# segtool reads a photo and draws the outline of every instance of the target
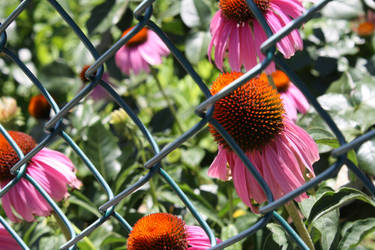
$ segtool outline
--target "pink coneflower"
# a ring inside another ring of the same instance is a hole
[[[120,68],[122,72],[129,75],[132,71],[135,75],[142,71],[150,72],[149,65],[157,65],[161,64],[163,56],[167,56],[169,54],[169,50],[159,37],[152,31],[144,27],[123,46],[116,52],[115,59],[117,66]],[[129,28],[124,32],[122,36],[124,36],[133,28]]]
[[[306,113],[309,107],[309,104],[307,100],[300,90],[291,82],[286,74],[280,70],[277,70],[271,74],[274,83],[278,91],[283,102],[286,114],[294,123],[297,119],[297,111],[301,113]],[[264,73],[260,75],[260,79],[268,83],[267,75]]]
[[[227,96],[216,102],[213,116],[226,130],[234,139],[257,169],[268,185],[276,199],[295,189],[304,183],[306,178],[310,178],[315,175],[311,164],[319,159],[317,146],[310,136],[301,128],[296,125],[283,115],[284,110],[280,96],[272,86],[258,78],[254,78],[243,85]],[[232,177],[236,190],[241,200],[255,212],[257,212],[257,204],[266,201],[266,196],[257,182],[240,159],[232,150],[221,135],[217,131],[210,123],[210,131],[219,145],[218,154],[209,169],[208,174],[212,177],[227,180]],[[211,91],[213,95],[243,74],[234,72],[221,74],[212,85]],[[295,199],[299,202],[308,195],[303,194]]]
[[[212,37],[208,50],[208,56],[211,58],[212,47],[215,46],[215,63],[220,70],[223,71],[223,60],[227,49],[228,51],[228,57],[230,66],[233,71],[241,71],[241,64],[247,71],[258,63],[258,59],[263,61],[264,57],[260,50],[260,46],[266,39],[266,35],[263,29],[259,23],[254,17],[245,0],[220,0],[219,6],[220,10],[215,14],[211,22],[210,29]],[[254,0],[258,7],[264,14],[265,19],[274,33],[278,31],[284,26],[291,21],[291,18],[297,18],[304,10],[300,0]],[[285,58],[289,58],[294,55],[297,50],[303,50],[303,45],[302,40],[298,31],[294,30],[277,44],[278,50],[283,54]],[[267,69],[267,73],[274,71],[274,64],[272,63]]]
[[[75,168],[70,160],[66,156],[59,152],[44,148],[30,160],[27,167],[26,174],[30,175],[54,200],[59,201],[68,196],[67,185],[74,188],[79,188],[81,184],[75,174]],[[34,215],[41,216],[48,216],[52,209],[47,202],[31,183],[22,178],[2,197],[2,206],[7,216],[14,222],[18,222],[22,219],[29,221],[33,221]],[[1,134],[0,139],[0,184],[2,188],[12,180],[14,176],[10,175],[10,169],[19,159],[15,151],[4,137]],[[29,152],[36,146],[35,141],[28,135],[17,131],[8,131],[10,135],[20,148],[25,155]]]
[[[195,250],[201,250],[208,249],[211,245],[208,237],[202,228],[195,226],[186,226],[184,221],[171,214],[165,213],[154,213],[146,216],[137,221],[129,236],[127,244],[127,249],[130,250],[157,249],[171,249],[182,250],[186,249]],[[216,242],[221,242],[218,238]]]
[[[4,227],[4,226],[0,224],[0,249],[13,250],[18,250],[23,249],[11,235]]]
[[[89,96],[95,101],[103,99],[110,97],[109,96],[104,88],[99,84],[98,85],[94,87]],[[85,84],[86,84],[91,81],[85,77],[85,74],[87,70],[91,65],[85,65],[82,69],[79,75],[81,79],[81,81]],[[109,76],[107,72],[104,72],[102,76],[102,80],[112,85],[109,81]]]

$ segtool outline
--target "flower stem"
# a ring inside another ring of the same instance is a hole
[[[167,105],[171,112],[176,122],[177,127],[180,133],[183,133],[183,130],[181,125],[177,117],[177,115],[176,111],[169,98],[165,92],[157,76],[156,70],[152,69],[152,73],[156,82],[157,85],[162,95],[163,96],[167,103]]]
[[[230,185],[227,185],[227,191],[229,206],[229,216],[230,222],[233,222],[233,215],[234,211],[232,210],[234,210],[233,201],[233,197],[232,193],[233,191]]]
[[[155,183],[155,179],[153,179],[151,178],[149,182],[150,184],[150,191],[153,203],[153,205],[159,209],[159,205],[157,197]],[[157,176],[153,177],[154,178]]]
[[[55,211],[52,211],[51,213],[54,217],[56,221],[64,235],[67,241],[68,240],[72,237],[71,236],[70,233],[68,229],[65,224]]]
[[[315,248],[310,235],[309,234],[301,217],[300,216],[298,208],[296,206],[293,201],[289,201],[291,202],[288,202],[284,205],[288,213],[291,217],[295,226],[297,231],[303,240],[311,250],[315,250]]]

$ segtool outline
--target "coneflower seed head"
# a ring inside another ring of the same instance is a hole
[[[288,77],[284,72],[280,70],[276,70],[276,71],[271,74],[271,75],[273,82],[279,93],[286,92],[288,89],[290,85],[290,81]],[[260,79],[266,82],[268,82],[267,74],[263,73],[260,75]]]
[[[220,0],[219,6],[223,13],[227,18],[235,21],[239,23],[245,22],[248,21],[254,17],[246,2],[246,0]],[[259,9],[264,12],[269,8],[269,0],[253,0],[256,4]]]
[[[137,221],[130,234],[128,239],[127,246],[127,250],[146,250],[151,249],[180,250],[188,249],[187,234],[184,221],[173,215],[166,213],[155,213],[144,217]]]
[[[2,134],[0,134],[0,181],[7,180],[11,180],[14,176],[10,174],[10,169],[20,160],[16,152]],[[26,154],[32,150],[36,145],[36,144],[32,137],[24,133],[16,131],[8,131],[9,134],[19,147],[22,150],[23,154]]]
[[[144,27],[144,28],[141,29],[137,34],[130,38],[126,44],[126,46],[131,47],[133,47],[143,43],[147,40],[148,34],[148,29]],[[133,27],[131,27],[124,31],[121,37],[125,36]]]
[[[230,94],[216,102],[213,116],[227,131],[244,151],[249,151],[261,148],[270,141],[283,130],[283,118],[284,108],[279,94],[268,83],[257,78],[253,78],[235,90]],[[230,83],[242,75],[242,73],[233,72],[231,73],[225,73],[221,75],[216,79],[211,88],[211,93],[214,95]],[[209,128],[215,139],[219,144],[229,147],[224,139],[210,123]]]

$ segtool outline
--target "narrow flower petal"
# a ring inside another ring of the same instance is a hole
[[[290,94],[289,96],[291,97],[295,104],[296,109],[301,113],[306,113],[309,107],[309,104],[306,98],[303,94],[294,84],[290,84],[288,91]]]
[[[21,250],[22,248],[17,242],[11,235],[4,227],[4,226],[0,224],[0,248],[6,250]]]
[[[240,50],[240,46],[239,29],[237,28],[235,29],[233,29],[231,34],[229,38],[228,48],[229,62],[230,65],[233,71],[241,71],[240,64],[240,55],[241,51]]]
[[[246,70],[250,70],[252,68],[257,64],[257,60],[256,51],[254,50],[255,46],[255,42],[252,30],[248,24],[242,24],[240,28],[240,46],[241,50],[240,55],[240,63],[243,64]]]
[[[260,61],[264,61],[265,60],[265,56],[263,54],[260,50],[261,45],[267,38],[266,34],[261,26],[258,21],[254,20],[253,22],[253,26],[255,41],[255,50]],[[275,71],[275,65],[273,60],[265,70],[265,72],[269,74]]]
[[[267,38],[264,30],[247,7],[243,2],[232,2],[231,0],[230,4],[224,3],[220,3],[220,10],[216,12],[211,21],[210,30],[212,39],[208,47],[208,55],[210,62],[212,49],[215,45],[215,65],[223,72],[223,62],[227,49],[229,63],[233,71],[240,71],[243,64],[245,70],[249,70],[259,62],[264,61],[264,56],[260,50],[261,45]],[[297,18],[305,11],[301,1],[295,0],[271,0],[266,3],[257,0],[256,3],[263,13],[265,18],[273,33],[277,33],[281,29],[293,19]],[[277,47],[286,59],[294,55],[297,50],[303,50],[303,45],[301,37],[297,29],[293,31],[277,43]],[[266,69],[266,73],[271,73],[275,70],[275,66],[272,61]]]
[[[281,99],[283,100],[284,108],[289,119],[293,121],[294,123],[297,119],[297,111],[293,100],[291,99],[292,97],[285,93],[281,93]]]
[[[119,49],[116,53],[115,58],[116,64],[124,74],[129,74],[131,73],[138,74],[143,71],[147,72],[151,71],[149,65],[157,65],[162,63],[162,57],[166,56],[170,53],[167,47],[155,32],[149,30],[138,33],[139,36],[137,40],[130,45],[125,45]],[[144,35],[147,35],[147,37],[141,37],[141,33]]]
[[[189,245],[188,249],[191,250],[205,250],[211,247],[211,244],[209,239],[207,235],[203,229],[201,227],[197,226],[186,226],[187,238],[188,243]],[[216,242],[220,244],[221,240],[216,238]]]
[[[228,163],[227,155],[229,152],[224,147],[220,146],[219,145],[219,150],[217,155],[211,165],[208,171],[208,176],[220,179],[224,181],[228,180],[229,176],[229,168],[227,168],[227,161]]]

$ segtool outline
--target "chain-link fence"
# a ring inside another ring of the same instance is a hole
[[[115,219],[130,233],[131,225],[120,214],[115,211],[116,204],[144,185],[155,175],[160,175],[170,186],[196,219],[207,234],[212,244],[212,249],[221,249],[231,245],[253,234],[258,230],[264,228],[273,218],[283,227],[302,249],[308,249],[304,242],[288,224],[275,210],[322,181],[334,176],[344,164],[360,179],[371,193],[375,195],[375,187],[370,181],[347,156],[347,152],[367,141],[375,135],[375,130],[371,130],[365,134],[348,143],[329,114],[325,111],[299,78],[287,65],[283,59],[275,55],[275,46],[277,42],[307,21],[331,0],[324,0],[317,3],[297,19],[293,20],[275,34],[272,33],[263,16],[253,1],[247,0],[247,4],[266,32],[268,38],[262,45],[261,50],[265,55],[265,60],[257,65],[217,94],[212,97],[206,85],[189,62],[164,33],[159,26],[149,19],[153,13],[153,0],[146,0],[140,3],[134,11],[134,15],[138,21],[137,25],[103,54],[99,54],[90,41],[60,4],[54,0],[45,1],[41,4],[50,4],[73,30],[91,54],[95,61],[86,72],[86,77],[92,81],[87,85],[63,107],[59,108],[42,83],[7,45],[7,29],[14,21],[28,6],[31,0],[23,0],[18,6],[2,23],[0,27],[1,36],[0,45],[0,52],[14,62],[33,83],[48,100],[55,114],[45,125],[45,130],[50,133],[32,150],[25,156],[4,128],[0,126],[1,132],[16,151],[21,160],[10,170],[16,177],[7,185],[1,189],[0,196],[5,194],[23,177],[34,186],[48,202],[65,226],[71,237],[60,249],[73,249],[77,243],[109,219]],[[333,165],[299,188],[277,200],[273,199],[272,194],[268,186],[237,144],[216,120],[212,118],[214,103],[260,73],[273,61],[287,74],[293,83],[299,88],[326,123],[339,141],[340,147],[333,150],[331,155],[337,159]],[[267,195],[268,204],[260,208],[260,213],[264,215],[251,227],[235,236],[216,245],[214,234],[206,222],[188,198],[175,182],[162,167],[161,160],[204,127],[207,123],[211,123],[238,155],[257,180]],[[104,71],[103,64],[110,58],[131,38],[145,26],[155,32],[163,41],[180,64],[193,79],[205,96],[205,100],[196,107],[195,111],[201,120],[171,143],[160,149],[152,135],[133,110],[109,84],[101,79]],[[148,173],[135,183],[116,195],[91,161],[64,130],[62,120],[96,85],[101,85],[119,106],[123,108],[134,122],[152,147],[154,156],[143,166],[149,169]],[[77,235],[69,220],[46,192],[25,171],[29,160],[44,147],[48,145],[56,137],[61,137],[75,152],[85,164],[105,191],[109,200],[96,209],[103,215]],[[29,249],[21,238],[4,219],[0,217],[0,222],[11,234],[24,249]]]

